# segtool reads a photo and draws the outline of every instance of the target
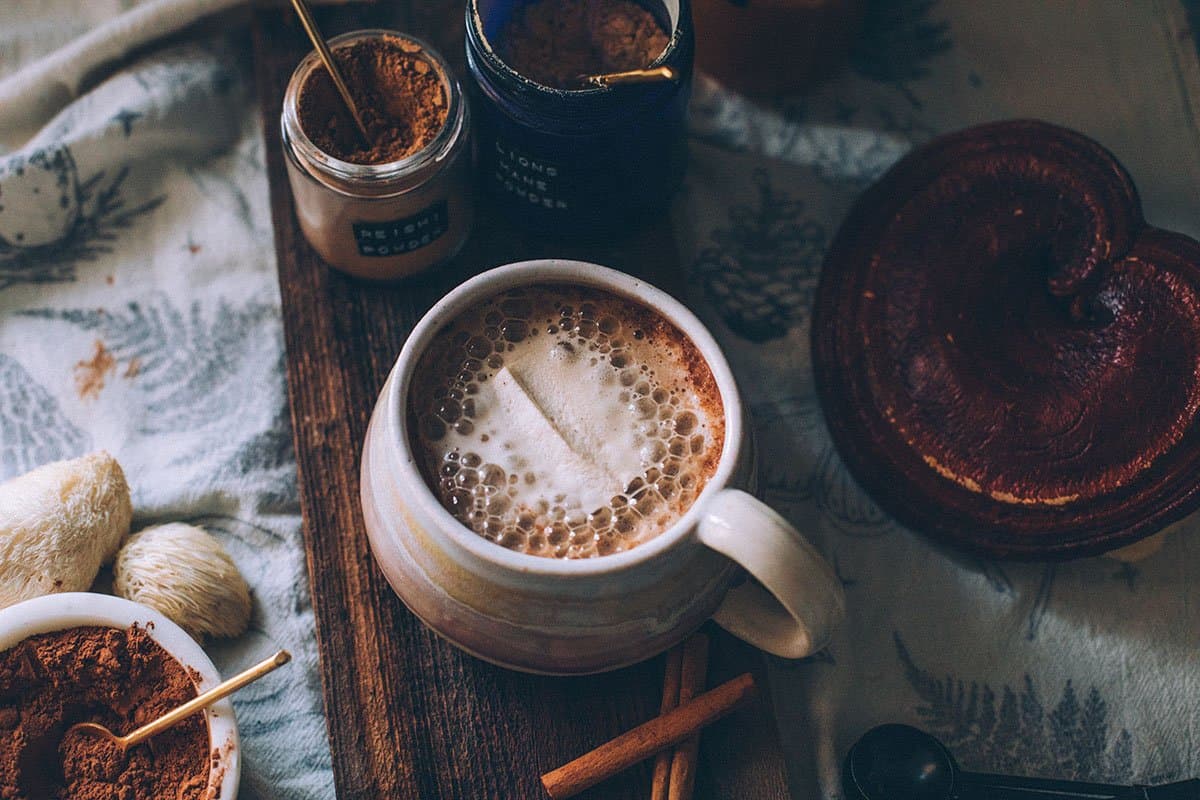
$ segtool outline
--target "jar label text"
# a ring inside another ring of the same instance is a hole
[[[447,201],[443,200],[412,216],[389,222],[353,222],[353,231],[360,255],[381,257],[398,255],[414,251],[432,243],[448,231],[448,216]]]
[[[560,165],[534,157],[497,139],[494,143],[493,161],[495,170],[493,177],[504,190],[534,205],[549,209],[569,209],[564,190],[563,169]]]

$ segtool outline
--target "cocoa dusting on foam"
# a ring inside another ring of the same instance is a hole
[[[587,558],[628,550],[660,534],[686,512],[717,468],[724,439],[724,411],[714,377],[693,343],[667,320],[643,307],[603,291],[547,284],[510,291],[471,308],[440,331],[417,365],[409,400],[412,443],[424,475],[444,506],[474,532],[507,548],[546,557]]]

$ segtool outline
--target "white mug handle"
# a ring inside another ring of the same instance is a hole
[[[774,510],[744,491],[725,488],[709,501],[696,531],[701,542],[741,565],[756,581],[747,581],[731,589],[712,618],[720,627],[760,649],[789,660],[808,656],[825,646],[846,612],[843,586],[828,563],[802,534]]]

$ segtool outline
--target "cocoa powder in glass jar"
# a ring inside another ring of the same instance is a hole
[[[329,43],[368,131],[365,142],[315,52],[306,57],[294,73],[285,94],[282,118],[284,151],[298,219],[306,239],[329,265],[363,279],[396,280],[440,264],[456,254],[466,239],[474,216],[469,191],[470,160],[467,103],[447,64],[432,48],[414,37],[387,30],[364,30],[335,37]]]

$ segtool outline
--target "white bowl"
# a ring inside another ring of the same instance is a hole
[[[182,664],[200,676],[196,691],[203,692],[217,685],[221,679],[214,665],[201,648],[184,630],[160,613],[142,605],[117,597],[93,593],[61,593],[35,598],[0,610],[0,653],[31,636],[85,625],[126,629],[135,623],[149,633],[151,637]],[[209,752],[220,754],[210,768],[208,788],[222,800],[236,800],[240,774],[240,745],[234,712],[231,701],[227,698],[213,704],[206,711],[210,741]]]

